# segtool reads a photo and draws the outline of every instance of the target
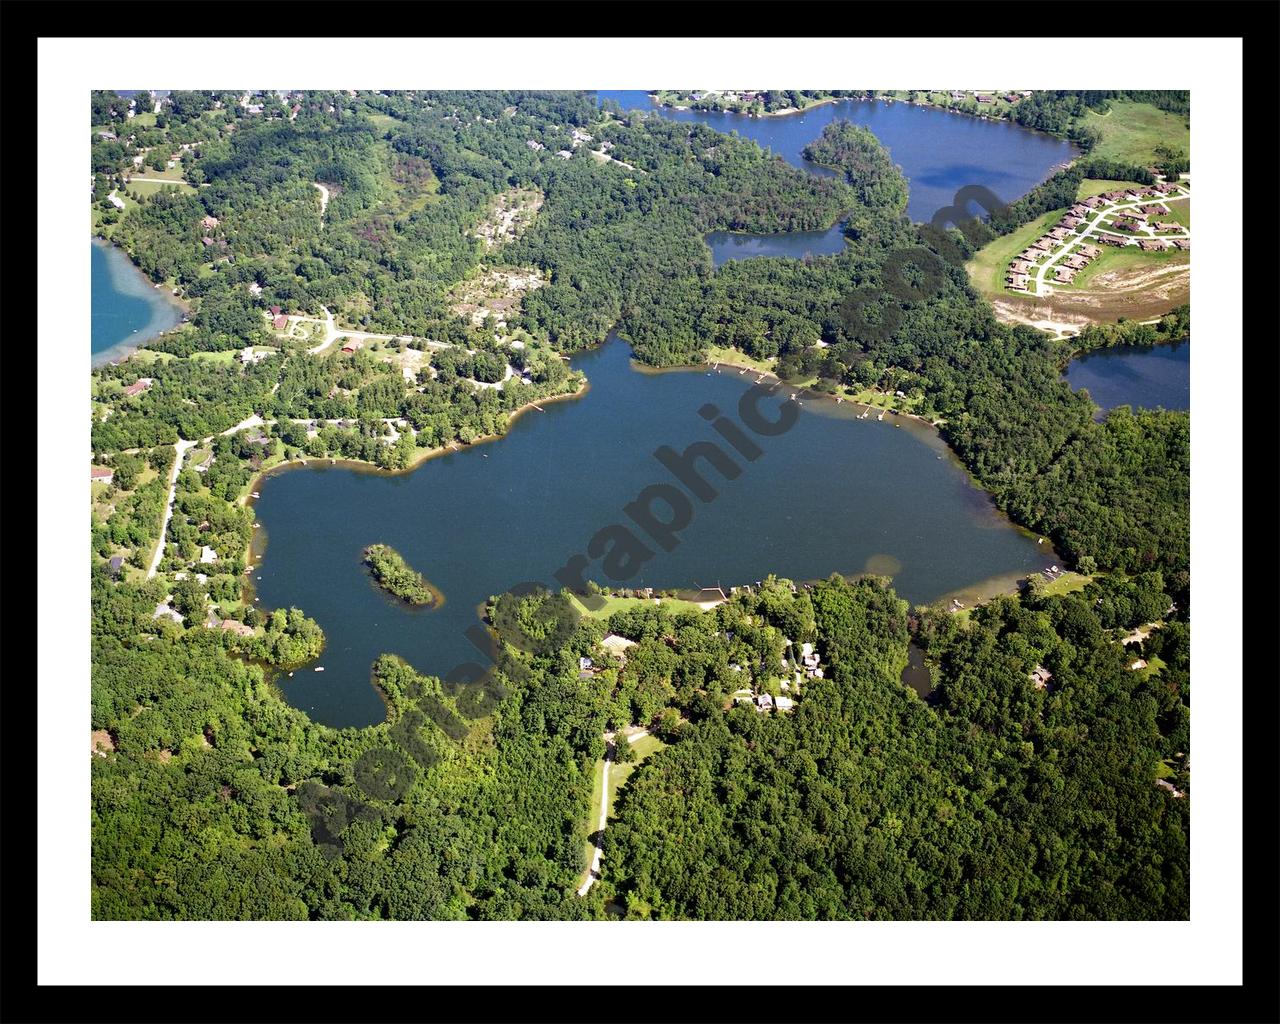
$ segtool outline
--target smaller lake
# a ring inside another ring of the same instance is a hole
[[[184,311],[163,288],[156,289],[123,252],[111,244],[95,239],[91,245],[91,352],[93,365],[98,366],[125,355],[129,350],[178,325],[184,316]]]
[[[837,254],[845,249],[844,221],[824,231],[790,232],[767,234],[719,231],[708,234],[704,239],[712,252],[714,266],[719,267],[728,261],[761,257],[784,257],[800,259],[805,257]]]
[[[1162,408],[1172,410],[1187,410],[1190,406],[1190,339],[1177,342],[1153,346],[1117,346],[1093,352],[1073,360],[1066,370],[1065,378],[1073,390],[1087,389],[1091,398],[1104,412],[1122,404],[1137,408]]]
[[[930,670],[925,661],[923,652],[913,641],[908,644],[908,662],[901,675],[901,681],[915,691],[922,700],[927,700],[933,688],[933,684]]]

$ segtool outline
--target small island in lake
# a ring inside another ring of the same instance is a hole
[[[374,544],[363,550],[364,562],[369,568],[376,583],[388,592],[415,606],[428,606],[443,604],[443,595],[420,574],[409,566],[399,552],[385,544]]]

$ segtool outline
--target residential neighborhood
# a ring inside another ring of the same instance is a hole
[[[1057,223],[1018,254],[1009,264],[1004,278],[1007,289],[1038,296],[1049,294],[1050,285],[1071,285],[1079,273],[1100,257],[1105,251],[1093,242],[1117,248],[1134,247],[1143,252],[1190,251],[1190,228],[1177,221],[1152,219],[1170,216],[1169,202],[1190,201],[1190,182],[1159,181],[1152,185],[1110,190],[1079,201],[1066,210]]]

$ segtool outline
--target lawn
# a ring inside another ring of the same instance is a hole
[[[129,171],[130,178],[137,177],[143,177],[151,179],[163,179],[177,184],[181,183],[185,184],[183,176],[185,171],[180,162],[172,168],[167,167],[163,170],[157,170],[149,165]],[[127,184],[126,188],[131,187]]]
[[[1092,581],[1093,576],[1070,571],[1065,571],[1054,581],[1044,582],[1038,591],[1046,596],[1059,596],[1080,591]]]
[[[773,360],[765,360],[754,358],[735,348],[722,346],[711,346],[706,350],[705,359],[708,364],[725,363],[740,367],[746,367],[759,373],[773,373]]]
[[[1190,229],[1191,223],[1190,215],[1191,199],[1187,198],[1179,201],[1165,202],[1171,212],[1167,215],[1161,215],[1157,220],[1178,222]]]
[[[190,355],[190,360],[225,365],[230,365],[239,359],[239,350],[226,350],[224,351],[205,351],[195,352]]]
[[[1016,295],[1026,294],[1006,289],[1004,282],[1004,276],[1010,262],[1026,247],[1042,235],[1062,217],[1066,210],[1056,210],[1048,213],[1007,235],[999,237],[981,249],[966,265],[971,281],[979,290],[988,295],[1011,294]]]
[[[614,612],[633,609],[642,605],[652,605],[657,599],[602,596],[605,603],[597,612],[587,609],[575,595],[569,595],[578,611],[586,617],[604,619],[609,618]],[[689,611],[699,612],[703,610],[694,602],[672,598],[661,598],[660,603],[674,612]]]
[[[1131,181],[1108,179],[1096,179],[1086,178],[1081,183],[1077,191],[1077,199],[1082,200],[1106,192],[1133,187],[1144,187],[1142,183]]]
[[[135,192],[144,198],[149,197],[163,190],[171,188],[177,188],[179,192],[193,193],[196,191],[195,187],[184,181],[179,180],[170,182],[144,181],[133,180],[125,187],[127,192]]]
[[[1145,166],[1156,161],[1155,147],[1164,145],[1190,153],[1189,129],[1186,116],[1163,111],[1149,104],[1129,102],[1112,102],[1109,111],[1105,114],[1088,111],[1082,123],[1101,132],[1101,139],[1091,153],[1092,157],[1118,160]]]

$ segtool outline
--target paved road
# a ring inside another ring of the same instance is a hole
[[[1190,194],[1181,194],[1176,196],[1140,199],[1121,203],[1108,204],[1094,211],[1095,215],[1077,235],[1073,237],[1046,262],[1039,267],[1035,277],[1035,289],[1030,294],[1037,296],[1044,296],[1045,276],[1054,266],[1084,242],[1096,231],[1101,230],[1102,221],[1112,214],[1152,203],[1185,200],[1190,198]],[[1158,236],[1171,240],[1177,238],[1190,238],[1189,230],[1180,235]],[[1146,238],[1157,237],[1149,228],[1141,237]]]

